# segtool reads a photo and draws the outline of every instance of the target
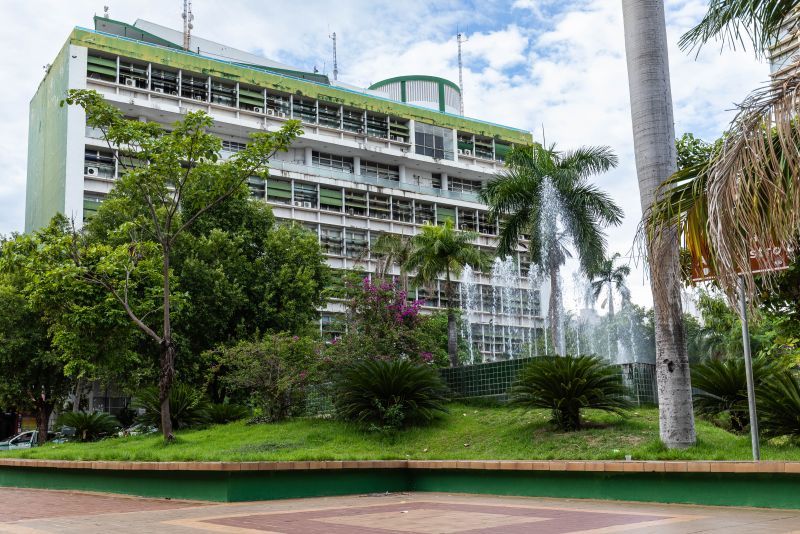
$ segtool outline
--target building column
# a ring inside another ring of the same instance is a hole
[[[358,155],[353,157],[353,162],[354,168],[353,170],[355,175],[361,175],[361,159]]]
[[[458,161],[458,131],[455,129],[453,129],[453,143],[452,150],[454,161]]]
[[[449,182],[448,175],[442,172],[441,177],[441,188],[444,192],[449,190]]]
[[[406,177],[406,167],[404,164],[400,164],[402,165],[399,165],[399,183],[408,183]]]
[[[312,154],[313,151],[311,147],[305,147],[304,152],[304,164],[307,166],[312,166],[313,157]]]

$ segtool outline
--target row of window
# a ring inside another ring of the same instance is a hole
[[[129,87],[217,105],[231,107],[271,116],[297,119],[306,123],[404,143],[415,143],[415,153],[439,159],[454,160],[454,141],[459,155],[502,161],[511,148],[511,144],[495,139],[459,131],[455,140],[453,130],[423,123],[416,123],[414,139],[410,136],[409,122],[405,119],[342,106],[300,96],[273,91],[155,64],[141,63],[114,56],[103,56],[93,53],[88,56],[87,77]]]
[[[438,224],[450,220],[457,228],[497,236],[497,223],[491,220],[487,211],[471,208],[460,207],[390,195],[339,188],[292,180],[270,178],[265,182],[262,178],[252,177],[249,181],[251,193],[256,198],[265,199],[271,203],[296,206],[300,208],[315,209],[346,214],[350,216],[365,217],[416,224]]]

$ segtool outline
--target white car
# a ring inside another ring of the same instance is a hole
[[[32,431],[27,431],[20,433],[6,441],[0,442],[0,451],[5,450],[14,450],[30,448],[38,444],[38,431],[34,430]],[[52,440],[56,435],[53,433],[48,433],[48,438]]]

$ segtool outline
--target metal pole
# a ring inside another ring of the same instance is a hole
[[[760,450],[755,396],[752,363],[751,348],[747,315],[745,291],[744,279],[740,277],[739,284],[739,302],[743,341],[743,345],[747,387],[749,417],[750,423],[752,451],[754,461],[760,461]]]

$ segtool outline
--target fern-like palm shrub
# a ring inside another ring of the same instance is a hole
[[[215,424],[224,424],[243,419],[247,417],[251,413],[247,407],[241,405],[228,403],[220,403],[218,404],[210,404],[206,409],[209,422]]]
[[[601,358],[594,356],[537,357],[521,371],[510,392],[511,404],[531,408],[545,408],[551,410],[553,418],[551,422],[558,428],[565,431],[579,430],[582,426],[580,410],[590,408],[621,414],[633,405],[628,398],[629,392],[624,385],[618,368],[607,364]]]
[[[712,417],[725,413],[729,415],[731,431],[741,433],[749,426],[749,419],[746,374],[743,358],[723,360],[708,360],[696,365],[692,366],[692,385],[695,390],[693,401],[696,413]],[[759,358],[753,361],[753,370],[754,382],[758,384],[768,381],[773,373],[772,367],[764,360]]]
[[[183,429],[208,423],[207,402],[201,393],[184,384],[175,384],[170,391],[170,413],[173,429]],[[143,409],[144,413],[136,419],[139,423],[160,428],[161,422],[159,393],[157,387],[143,388],[136,396],[132,404],[134,408]]]
[[[59,416],[57,423],[58,427],[70,427],[75,429],[75,439],[82,442],[93,441],[110,434],[117,430],[120,426],[118,420],[113,416],[104,412],[65,412]]]
[[[789,436],[795,439],[800,439],[800,377],[791,371],[786,370],[773,374],[769,380],[762,382],[758,390],[758,413],[760,429],[766,436]]]
[[[395,430],[415,424],[419,425],[428,423],[441,413],[445,413],[446,388],[435,368],[425,365],[416,364],[407,360],[393,360],[372,359],[355,362],[343,370],[338,376],[334,384],[334,403],[338,414],[344,419],[370,425],[371,429],[384,430]]]

